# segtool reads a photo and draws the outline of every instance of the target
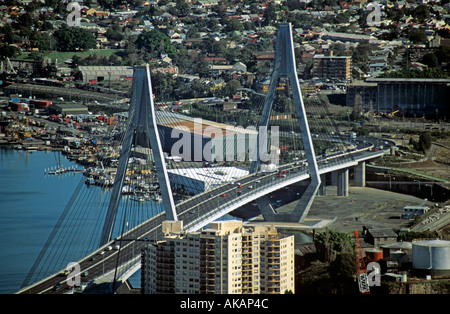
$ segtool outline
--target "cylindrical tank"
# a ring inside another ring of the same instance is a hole
[[[426,240],[422,241],[413,242],[412,247],[412,256],[413,268],[417,269],[426,270],[450,271],[450,241],[442,240]]]
[[[378,249],[369,249],[365,251],[367,263],[374,262],[376,262],[382,259],[383,257],[383,251]]]

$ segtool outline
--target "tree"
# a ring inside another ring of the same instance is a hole
[[[169,37],[160,31],[156,29],[153,30],[142,32],[138,37],[136,41],[136,45],[138,49],[145,49],[150,53],[152,57],[158,57],[162,54],[171,54],[176,53],[176,50],[172,44]]]
[[[428,6],[424,4],[422,4],[418,6],[412,11],[411,16],[416,19],[419,23],[424,23],[425,21],[426,20],[430,18],[430,12]]]
[[[105,34],[106,38],[111,41],[119,41],[123,39],[123,34],[120,29],[117,29],[119,28],[112,26],[114,27],[108,28]],[[115,25],[117,25],[116,23]]]
[[[420,134],[419,139],[419,149],[425,152],[429,149],[431,148],[431,142],[432,142],[431,138],[431,134],[428,132],[424,132]]]
[[[269,2],[265,10],[264,9],[263,20],[263,26],[266,26],[271,25],[276,22],[277,15],[276,12],[274,5],[273,6],[272,2]]]
[[[414,29],[409,32],[408,39],[415,44],[422,44],[426,42],[427,38],[427,37],[424,31],[420,29]]]
[[[425,54],[422,59],[421,62],[426,65],[430,68],[434,68],[438,66],[438,59],[435,54],[431,53],[427,53],[429,54]]]
[[[223,89],[223,92],[224,96],[228,96],[231,97],[236,94],[237,89],[241,87],[241,85],[239,81],[235,80],[229,80],[231,81],[227,82]]]
[[[316,237],[314,242],[318,253],[322,257],[320,259],[326,262],[331,262],[335,260],[337,255],[344,251],[350,247],[352,242],[352,238],[349,234],[332,230],[327,230],[324,232],[318,233]]]
[[[91,49],[96,47],[97,42],[93,34],[88,30],[84,29],[80,27],[70,27],[64,24],[64,25],[52,34],[56,41],[58,51],[69,51],[86,50]]]

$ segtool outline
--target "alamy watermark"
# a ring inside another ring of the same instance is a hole
[[[67,11],[73,11],[69,13],[67,17],[66,22],[71,27],[75,26],[79,27],[81,24],[81,8],[79,3],[77,2],[69,2],[67,6]]]
[[[370,287],[375,286],[381,286],[381,278],[380,280],[381,272],[381,268],[378,262],[372,262],[367,265],[367,273],[368,283]]]
[[[279,160],[279,126],[271,126],[269,131],[267,127],[261,126],[258,128],[251,126],[244,128],[240,126],[231,126],[227,125],[225,129],[214,125],[204,125],[201,118],[194,118],[193,130],[185,126],[177,126],[172,129],[171,134],[171,139],[179,139],[171,146],[171,156],[176,156],[180,157],[185,161],[206,161],[210,162],[219,161],[254,161],[258,160],[265,163],[269,162],[277,165]]]
[[[380,4],[375,2],[372,2],[367,4],[366,9],[371,10],[371,11],[368,15],[366,21],[368,26],[377,26],[381,25],[381,6]]]
[[[67,278],[67,285],[70,287],[76,287],[81,286],[80,270],[81,270],[80,266],[78,263],[74,262],[70,262],[66,267],[66,271],[68,271]]]

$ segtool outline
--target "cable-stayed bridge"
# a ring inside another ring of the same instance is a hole
[[[348,193],[349,168],[355,167],[355,184],[364,185],[365,162],[383,155],[383,151],[375,150],[370,141],[359,141],[341,133],[333,119],[319,99],[312,98],[304,103],[297,75],[291,25],[287,23],[280,23],[275,43],[275,58],[268,94],[253,93],[249,110],[240,113],[247,116],[248,126],[241,128],[188,116],[156,111],[149,66],[134,68],[132,94],[128,119],[116,127],[110,141],[103,146],[101,167],[89,170],[78,186],[18,293],[68,293],[67,286],[72,286],[72,269],[81,277],[81,282],[104,282],[103,292],[115,293],[117,287],[139,269],[141,247],[162,239],[161,223],[165,220],[181,220],[186,231],[194,231],[249,203],[256,204],[266,221],[303,223],[315,197],[325,185],[325,177],[330,172],[341,196]],[[273,208],[268,198],[268,194],[300,182],[305,184],[294,211],[282,214]],[[68,272],[64,272],[71,261],[77,264]],[[89,186],[90,181],[98,182],[100,186]]]

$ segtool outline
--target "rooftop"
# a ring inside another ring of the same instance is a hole
[[[192,179],[206,182],[214,184],[218,184],[226,182],[232,182],[249,174],[249,171],[241,168],[235,167],[204,167],[200,168],[192,168],[172,169],[168,169],[168,173],[186,177]]]

